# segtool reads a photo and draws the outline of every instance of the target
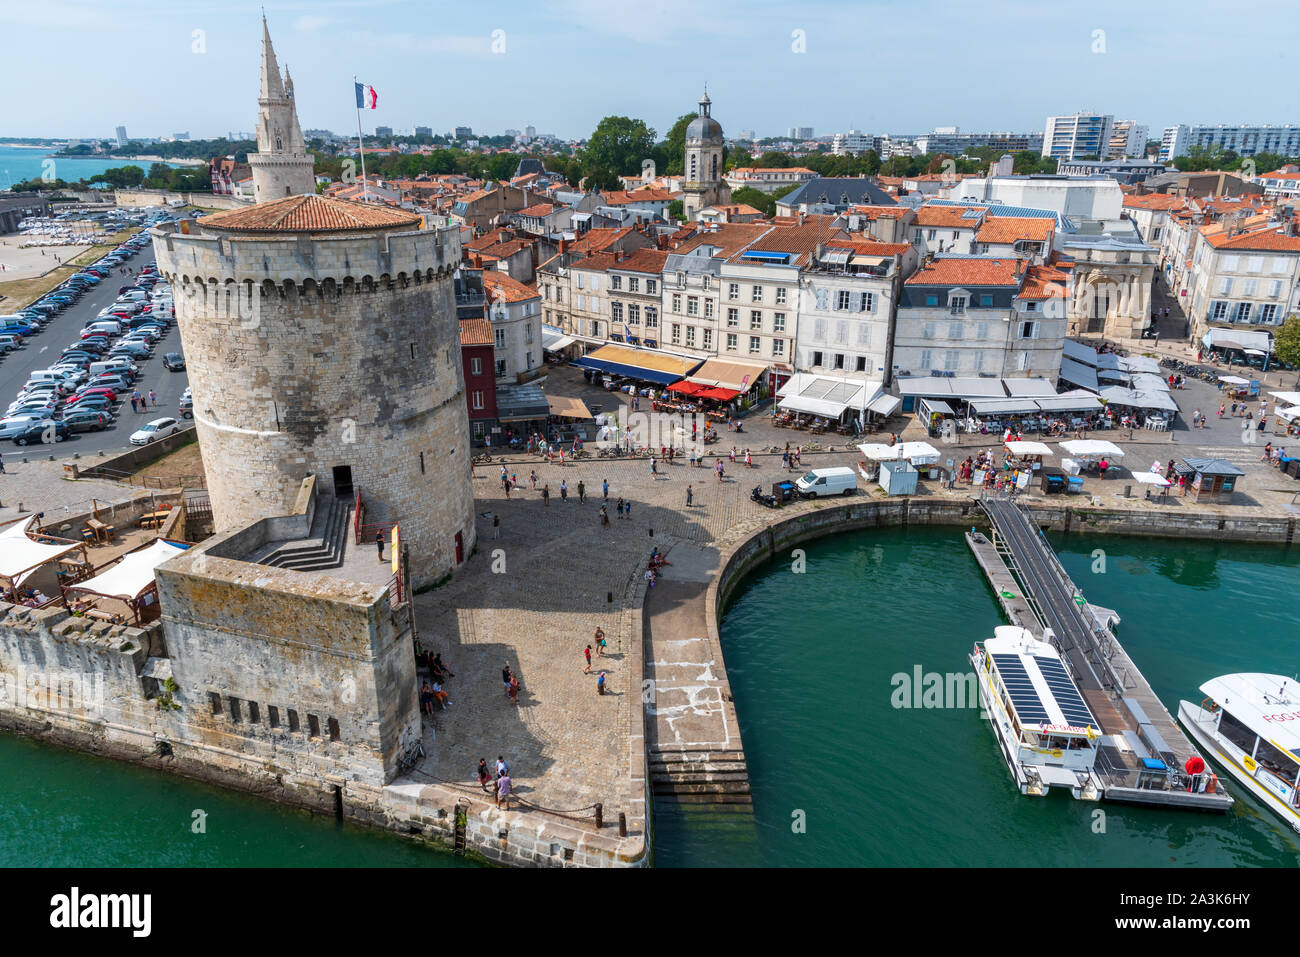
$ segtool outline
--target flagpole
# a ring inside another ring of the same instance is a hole
[[[363,201],[368,203],[368,181],[366,177],[364,154],[364,147],[360,113],[360,107],[357,106],[357,119],[360,157],[362,170],[363,188]],[[354,74],[354,95],[356,88],[357,78]]]

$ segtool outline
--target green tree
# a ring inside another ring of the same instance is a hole
[[[671,200],[667,209],[668,217],[671,221],[681,222],[684,217],[684,205],[682,200]]]
[[[588,141],[583,153],[583,166],[585,175],[592,176],[597,169],[616,175],[626,175],[639,174],[642,160],[652,155],[655,143],[655,132],[641,120],[618,116],[608,116],[602,119]]]
[[[696,114],[688,113],[679,117],[674,123],[665,140],[655,148],[656,170],[667,175],[680,175],[684,173],[685,133],[688,125],[695,118]]]
[[[1293,314],[1287,318],[1274,335],[1274,345],[1273,350],[1280,361],[1292,368],[1300,368],[1300,316]]]
[[[765,216],[770,217],[774,215],[776,202],[774,196],[751,187],[742,187],[731,194],[732,203],[749,205],[761,211]]]
[[[102,173],[90,178],[89,183],[103,182],[115,188],[122,188],[137,187],[143,182],[145,174],[141,167],[132,165],[107,169]]]
[[[588,167],[584,165],[583,169],[584,185],[586,190],[598,190],[604,192],[622,190],[622,184],[618,174],[611,169],[602,166]]]

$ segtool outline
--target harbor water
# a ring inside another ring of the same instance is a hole
[[[722,641],[753,785],[754,816],[691,806],[656,805],[656,866],[1295,866],[1300,856],[1298,836],[1228,780],[1237,802],[1229,815],[1206,815],[1073,800],[1063,792],[1036,799],[1019,794],[990,729],[971,702],[923,692],[932,673],[940,678],[969,670],[969,648],[1003,621],[994,598],[957,528],[872,530],[806,543],[806,574],[793,574],[789,558],[768,562],[738,588],[722,625]],[[1300,552],[1275,546],[1071,535],[1052,537],[1065,568],[1090,601],[1118,611],[1122,643],[1172,714],[1180,697],[1200,702],[1199,684],[1221,673],[1250,670],[1294,675],[1300,655],[1294,600]]]
[[[22,147],[0,146],[0,190],[7,189],[17,182],[41,178],[48,168],[52,177],[74,182],[83,179],[88,179],[109,169],[132,165],[140,166],[147,174],[154,161],[129,159],[77,158],[51,156],[53,149],[46,147]],[[45,166],[47,158],[53,162],[52,166]]]
[[[1238,801],[1230,815],[1217,816],[1076,801],[1059,792],[1042,799],[1020,796],[979,709],[925,696],[926,678],[968,672],[967,652],[1001,622],[998,606],[956,528],[874,530],[806,543],[806,574],[793,575],[788,558],[760,567],[738,590],[722,625],[723,643],[754,790],[754,815],[660,803],[654,814],[656,866],[1295,866],[1300,850],[1298,838],[1229,780]],[[455,866],[463,861],[397,837],[140,767],[0,734],[0,866]],[[1217,674],[1251,669],[1293,675],[1300,645],[1292,615],[1300,551],[1222,543],[1072,536],[1053,539],[1066,569],[1091,601],[1120,612],[1122,643],[1172,712],[1181,696],[1199,702],[1198,685]],[[923,688],[912,687],[919,666]]]

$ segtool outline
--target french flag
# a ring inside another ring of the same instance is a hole
[[[377,92],[372,86],[364,85],[360,83],[354,83],[357,109],[377,109]]]

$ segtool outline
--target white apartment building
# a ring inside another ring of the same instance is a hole
[[[831,151],[833,155],[853,155],[868,152],[874,148],[875,138],[871,135],[855,130],[851,130],[846,133],[836,133],[833,138]]]
[[[1165,128],[1163,132],[1160,160],[1168,162],[1187,154],[1192,145],[1208,149],[1217,146],[1244,156],[1265,152],[1289,156],[1300,155],[1300,126],[1288,124],[1279,126],[1265,125],[1178,125]]]
[[[1050,266],[1028,266],[1027,261],[964,256],[942,256],[926,262],[903,283],[895,322],[892,370],[893,377],[932,375],[1058,378],[1067,324],[1067,274]]]
[[[495,372],[498,380],[522,381],[542,365],[542,344],[541,331],[542,317],[541,298],[536,290],[499,271],[483,270],[482,279],[488,315],[493,331]]]
[[[1292,220],[1285,223],[1272,223],[1263,227],[1238,231],[1235,226],[1201,229],[1193,256],[1193,274],[1190,301],[1191,339],[1197,342],[1209,328],[1247,327],[1268,331],[1279,325],[1300,307],[1300,241]]]
[[[887,384],[890,380],[893,323],[902,280],[916,268],[918,257],[915,245],[855,240],[833,240],[816,253],[801,275],[794,363],[796,370],[845,378],[858,378]]]
[[[1149,136],[1149,130],[1146,125],[1138,124],[1134,120],[1114,121],[1108,144],[1106,157],[1113,158],[1131,157],[1136,158],[1146,158],[1146,146]]]
[[[1108,154],[1114,120],[1112,115],[1082,112],[1071,115],[1047,117],[1041,155],[1062,160],[1072,160],[1090,156],[1101,160]]]

